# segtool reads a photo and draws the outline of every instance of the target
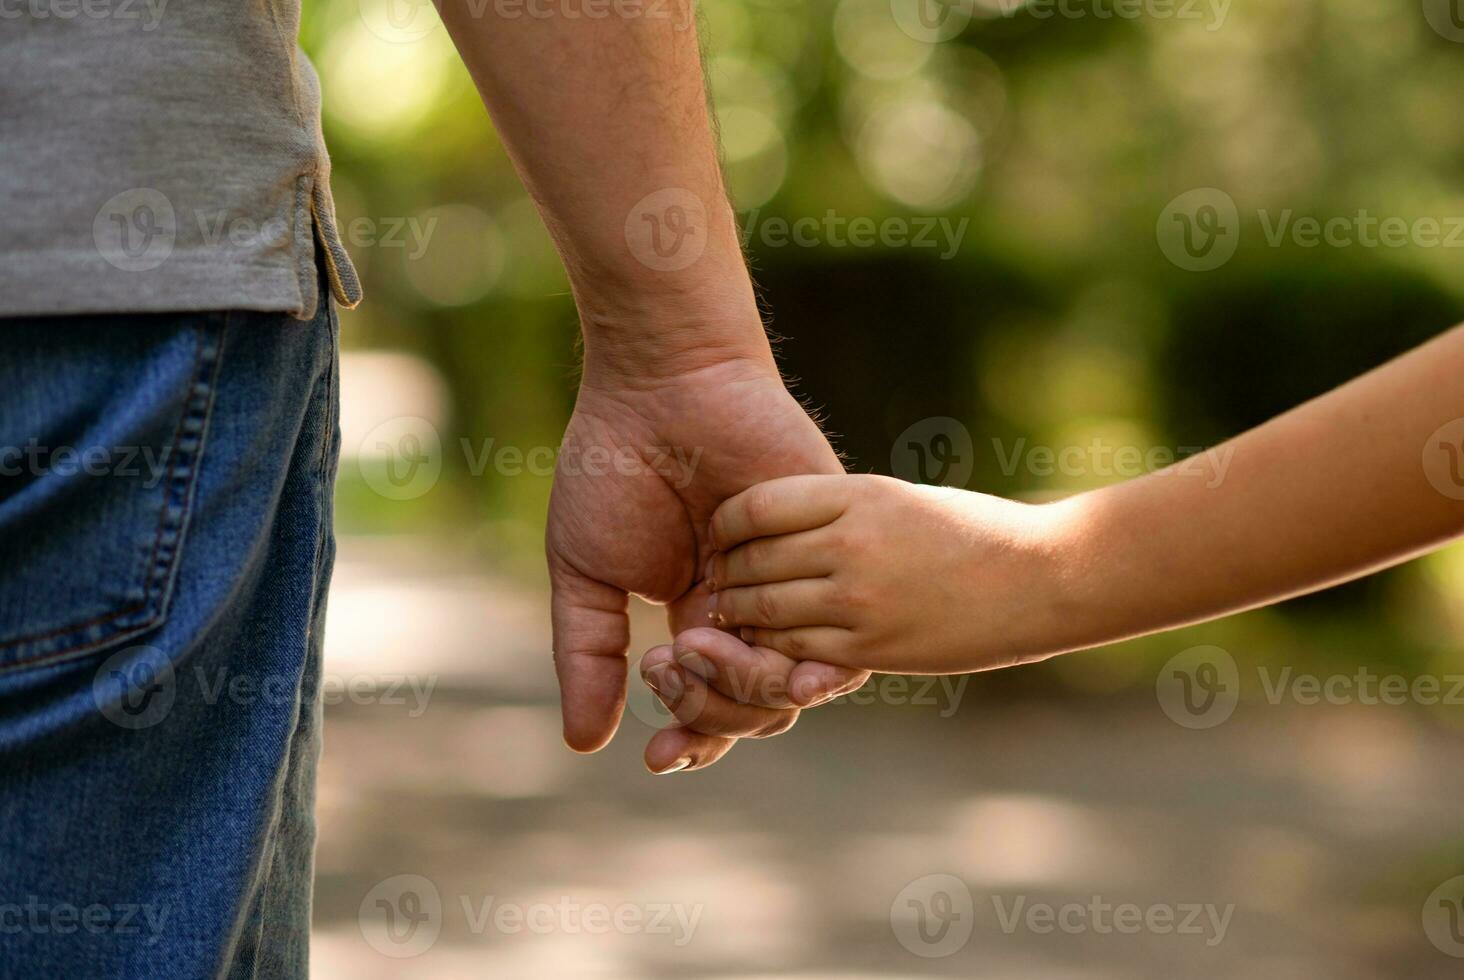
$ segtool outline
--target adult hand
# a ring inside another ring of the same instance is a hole
[[[689,355],[665,371],[630,368],[628,360],[587,356],[584,379],[565,438],[550,504],[546,545],[552,588],[555,664],[561,688],[566,743],[580,752],[601,748],[615,732],[625,704],[629,638],[628,593],[667,605],[672,632],[707,624],[706,591],[697,587],[712,551],[708,534],[709,518],[722,501],[757,482],[792,473],[842,473],[842,467],[820,431],[785,388],[769,355],[754,352],[749,356]],[[705,766],[724,755],[738,737],[770,734],[788,728],[799,710],[717,697],[685,725],[656,733],[646,751],[647,766],[658,773]],[[831,667],[818,676],[827,696],[863,684],[866,673]]]
[[[837,461],[816,427],[783,388],[768,348],[713,138],[693,0],[670,0],[667,17],[537,18],[479,16],[461,4],[440,4],[440,14],[494,119],[494,128],[540,211],[565,265],[585,336],[585,376],[557,473],[546,539],[552,583],[556,660],[563,690],[566,740],[574,748],[590,752],[608,741],[623,710],[628,639],[627,592],[670,603],[677,626],[697,602],[689,593],[708,555],[706,524],[720,501],[769,476],[839,472]],[[653,769],[707,764],[726,751],[737,732],[762,732],[766,718],[721,726],[721,734],[676,730],[656,736],[646,758]]]

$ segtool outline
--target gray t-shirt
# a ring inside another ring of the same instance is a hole
[[[340,304],[353,307],[361,298],[358,280],[336,232],[315,72],[297,45],[299,0],[0,0],[0,315],[243,309],[286,312],[308,319],[319,302],[314,256],[317,240],[323,248],[332,291]]]

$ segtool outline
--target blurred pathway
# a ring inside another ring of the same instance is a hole
[[[639,687],[618,739],[600,755],[579,758],[560,746],[544,596],[451,564],[422,545],[345,540],[331,606],[326,669],[333,681],[320,790],[320,841],[314,961],[318,980],[413,978],[751,978],[968,977],[1056,980],[1215,978],[1298,980],[1459,977],[1462,964],[1437,950],[1424,934],[1424,901],[1434,887],[1464,870],[1462,737],[1406,709],[1240,706],[1230,723],[1204,732],[1174,726],[1147,696],[1087,703],[1058,698],[997,705],[973,678],[955,705],[951,686],[927,691],[935,704],[840,704],[809,713],[789,736],[744,745],[707,773],[652,778],[638,761],[656,712]],[[1111,907],[1128,903],[1156,919],[1137,935],[1117,931]],[[416,914],[419,931],[400,944],[384,937],[382,894],[403,924]],[[442,907],[401,900],[399,875],[425,877]],[[1181,926],[1190,908],[1225,914],[1223,932],[1202,914],[1183,933],[1163,929],[1167,909]],[[638,621],[638,650],[653,640],[654,617]],[[910,701],[914,692],[888,687],[886,701]],[[1066,918],[1066,926],[1047,923],[1043,906]]]

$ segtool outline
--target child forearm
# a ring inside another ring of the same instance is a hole
[[[1264,604],[1347,580],[1412,557],[1464,532],[1464,477],[1450,468],[1464,452],[1459,432],[1440,433],[1441,427],[1464,416],[1464,328],[1456,328],[1428,344],[1236,438],[1213,456],[1229,463],[1220,478],[1214,470],[1197,480],[1174,468],[1051,505],[1065,536],[1075,541],[1064,574],[1071,615],[1091,633],[1081,645],[1164,629]],[[1445,493],[1458,480],[1457,494]]]
[[[1051,504],[1036,505],[871,476],[794,477],[762,483],[725,502],[713,517],[712,534],[720,553],[711,566],[715,625],[742,628],[744,640],[791,657],[883,671],[942,672],[992,669],[1192,623],[1321,588],[1396,563],[1464,532],[1464,329],[1455,329],[1432,343],[1212,450],[1198,479],[1189,464]]]

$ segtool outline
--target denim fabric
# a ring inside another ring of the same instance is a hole
[[[292,978],[307,974],[315,766],[320,746],[320,649],[326,590],[333,553],[331,498],[336,461],[336,327],[330,303],[322,303],[314,320],[241,312],[0,320],[0,978]]]

